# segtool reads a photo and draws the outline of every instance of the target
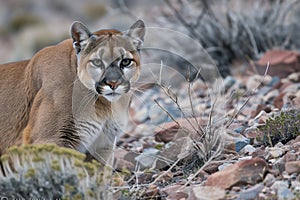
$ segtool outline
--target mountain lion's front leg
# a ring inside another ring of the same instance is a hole
[[[40,89],[34,99],[33,104],[31,108],[28,122],[22,134],[22,145],[36,143],[54,143],[59,145],[59,135],[58,131],[61,123],[60,122],[68,112],[68,109],[62,110],[61,108],[62,106],[57,103],[64,100],[51,98],[54,95],[46,92],[42,89]]]

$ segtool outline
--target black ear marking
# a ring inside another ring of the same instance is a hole
[[[76,51],[77,54],[83,49],[87,42],[87,41],[92,35],[91,33],[85,25],[78,21],[75,21],[71,26],[71,36],[73,40],[73,46]]]

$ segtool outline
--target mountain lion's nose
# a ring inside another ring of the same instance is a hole
[[[112,81],[106,81],[106,84],[109,85],[110,88],[114,90],[115,89],[122,83],[119,81],[114,80]]]

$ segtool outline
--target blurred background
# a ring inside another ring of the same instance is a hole
[[[39,50],[45,46],[55,44],[69,37],[69,28],[74,20],[79,20],[86,24],[93,31],[106,28],[114,28],[126,31],[136,19],[143,19],[148,26],[168,28],[188,35],[203,46],[218,67],[222,75],[226,76],[234,71],[243,72],[248,63],[259,59],[267,50],[276,49],[299,51],[300,47],[300,9],[298,1],[262,0],[153,0],[114,0],[110,1],[90,0],[61,0],[0,0],[0,64],[30,58]],[[188,65],[188,59],[172,55],[167,52],[156,52],[145,53],[144,59],[160,61],[163,56],[168,65],[176,66],[181,65]],[[189,50],[189,56],[197,58],[197,52]],[[173,39],[174,43],[179,42]]]

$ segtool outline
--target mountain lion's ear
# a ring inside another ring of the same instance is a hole
[[[145,33],[145,25],[143,21],[142,20],[138,20],[132,25],[127,33],[128,36],[134,39],[134,43],[137,49],[140,49],[142,47],[144,39]]]
[[[81,22],[77,21],[75,21],[71,26],[71,34],[73,41],[73,46],[76,51],[77,54],[83,49],[86,44],[88,39],[89,39],[92,34],[91,33]]]

